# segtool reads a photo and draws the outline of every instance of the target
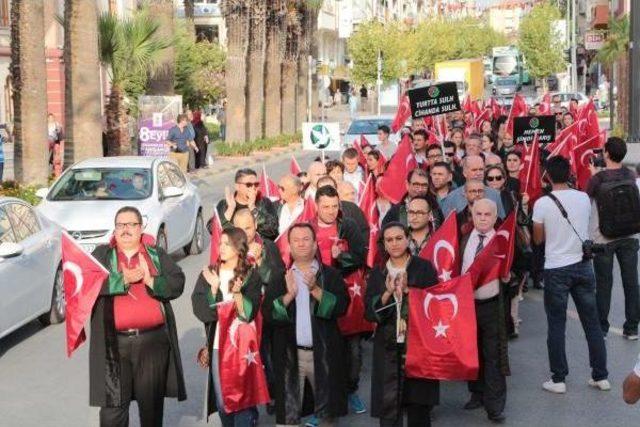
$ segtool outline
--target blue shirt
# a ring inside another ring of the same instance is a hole
[[[179,152],[188,152],[188,147],[187,142],[193,139],[187,125],[182,132],[177,125],[170,129],[167,139],[172,142],[177,144],[176,151]]]
[[[1,134],[0,136],[0,163],[3,163],[4,161],[4,152],[3,150],[4,138]]]
[[[444,216],[446,218],[450,212],[454,211],[459,212],[463,211],[468,204],[464,191],[465,189],[464,185],[449,193],[440,203],[440,206]],[[496,203],[498,211],[498,217],[502,219],[506,216],[499,192],[489,187],[485,186],[484,191],[484,197],[493,201]]]

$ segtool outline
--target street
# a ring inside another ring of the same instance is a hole
[[[634,364],[640,348],[639,343],[622,340],[620,327],[624,321],[622,289],[616,267],[611,322],[613,327],[607,342],[609,369],[612,388],[611,392],[602,392],[589,388],[586,384],[590,374],[586,343],[576,313],[570,308],[567,323],[567,350],[570,369],[566,395],[553,395],[542,390],[540,385],[549,377],[546,347],[546,324],[541,291],[531,290],[521,304],[520,316],[523,320],[519,338],[510,342],[510,357],[512,376],[508,379],[507,424],[514,426],[611,426],[637,426],[638,408],[627,406],[621,399],[621,383]],[[88,407],[88,347],[87,343],[68,360],[65,355],[65,324],[43,328],[35,321],[0,341],[0,415],[0,426],[52,426],[81,427],[98,425],[98,409]],[[173,303],[177,324],[188,396],[187,402],[165,401],[165,426],[203,426],[203,404],[206,373],[195,364],[195,355],[204,342],[204,329],[192,314],[190,296],[199,271],[208,261],[208,251],[198,256],[184,257],[181,253],[173,254],[188,277],[184,295]],[[468,397],[465,383],[448,383],[441,386],[441,405],[434,410],[434,425],[445,426],[472,425],[489,425],[483,410],[465,411],[461,409]],[[228,172],[195,181],[201,192],[206,209],[206,219],[211,216],[213,205],[224,193],[224,186],[232,182],[233,172]],[[362,400],[369,404],[371,343],[367,343],[361,387]],[[289,156],[282,156],[268,166],[269,173],[275,180],[288,171]],[[368,414],[352,415],[341,421],[340,425],[369,426],[378,424]],[[316,154],[298,154],[297,158],[304,169]],[[261,411],[260,425],[273,425],[273,419]],[[137,408],[132,404],[132,426],[138,426]],[[209,425],[220,425],[218,417],[213,416]]]

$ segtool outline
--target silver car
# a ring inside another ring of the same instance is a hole
[[[96,245],[108,243],[113,235],[115,213],[124,206],[134,206],[143,214],[144,232],[156,238],[156,243],[170,253],[183,248],[186,254],[198,254],[203,251],[205,242],[201,200],[196,188],[174,163],[166,159],[149,157],[112,157],[90,159],[77,163],[64,172],[51,188],[38,190],[37,195],[44,198],[37,208],[40,213],[61,226],[88,252],[92,252]]]
[[[0,339],[29,322],[37,318],[45,325],[62,322],[65,317],[65,304],[61,265],[61,234],[58,226],[39,215],[31,205],[19,199],[0,197]]]
[[[358,139],[363,135],[372,145],[376,145],[378,142],[377,132],[379,126],[384,125],[391,127],[394,117],[393,115],[383,115],[379,116],[361,116],[351,122],[348,127],[343,137],[343,147],[351,147],[354,140]],[[399,133],[390,133],[389,140],[397,143],[400,139]]]

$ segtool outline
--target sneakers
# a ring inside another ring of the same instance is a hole
[[[314,415],[311,415],[305,423],[305,427],[317,427],[319,426],[319,422],[318,418]]]
[[[596,381],[592,379],[589,379],[588,384],[590,386],[598,389],[602,391],[608,391],[611,389],[611,385],[607,379]]]
[[[639,338],[637,333],[634,333],[630,334],[624,333],[623,336],[624,339],[631,341],[635,341]]]
[[[554,393],[558,394],[562,394],[566,393],[566,383],[562,382],[557,383],[552,380],[547,380],[549,381],[544,382],[542,386],[544,390]]]
[[[358,395],[354,393],[355,394],[349,394],[348,396],[348,400],[349,406],[352,412],[356,414],[361,414],[366,412],[366,407]]]

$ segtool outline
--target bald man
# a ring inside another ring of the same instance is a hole
[[[440,206],[445,218],[454,210],[459,213],[463,211],[468,206],[468,202],[465,193],[464,187],[459,187],[453,191],[441,201]],[[463,170],[463,175],[465,180],[478,180],[482,181],[484,177],[485,164],[482,157],[475,155],[469,155],[464,158],[462,162]],[[498,217],[502,219],[506,216],[499,192],[485,185],[484,197],[485,197],[495,202],[498,210]]]
[[[322,177],[327,175],[327,170],[325,166],[322,162],[318,161],[313,161],[309,166],[307,172],[307,176],[309,180],[309,185],[305,193],[305,198],[310,197],[315,200],[315,196],[318,186],[317,188],[318,180]]]
[[[357,203],[356,198],[356,190],[351,182],[344,181],[337,184],[337,188],[339,195],[341,201],[347,201],[353,203]]]
[[[502,304],[501,281],[497,279],[484,284],[476,289],[474,293],[476,313],[480,374],[478,380],[469,382],[469,389],[471,396],[464,408],[470,410],[484,407],[490,420],[497,423],[502,423],[506,419],[503,414],[506,402],[506,381],[505,376],[509,373],[507,348],[505,310]],[[496,233],[494,228],[497,220],[497,206],[495,202],[485,197],[474,201],[471,210],[474,228],[469,235],[461,238],[460,247],[462,262],[462,273],[466,273],[475,259],[489,243]]]
[[[278,220],[279,224],[279,233],[282,234],[302,212],[304,207],[304,201],[301,195],[303,185],[301,181],[297,176],[289,175],[285,175],[280,180],[278,186],[280,197],[280,202],[277,207]]]

